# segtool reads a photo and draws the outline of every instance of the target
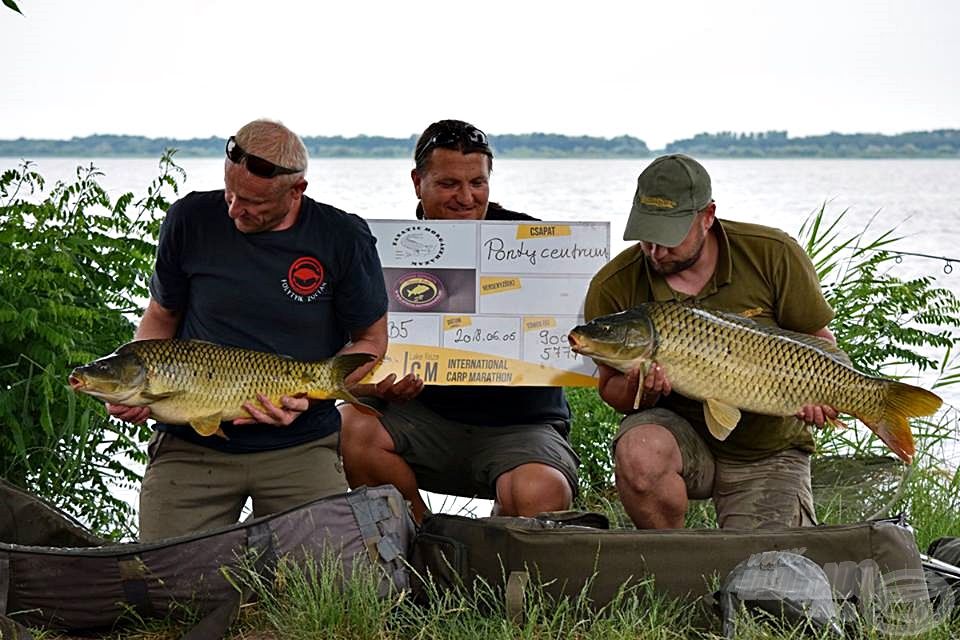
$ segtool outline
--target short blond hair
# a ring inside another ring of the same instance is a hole
[[[301,170],[296,174],[281,177],[299,179],[305,173],[308,163],[308,152],[301,138],[280,122],[266,119],[257,119],[240,128],[235,135],[237,143],[244,150],[254,155],[259,156],[282,167]]]

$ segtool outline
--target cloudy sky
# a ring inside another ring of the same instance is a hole
[[[960,127],[960,3],[955,0],[873,0],[609,2],[511,0],[464,3],[451,1],[318,2],[278,0],[17,0],[25,16],[0,8],[0,138],[33,137],[65,138],[100,133],[182,137],[224,136],[257,116],[280,119],[303,135],[412,135],[434,120],[449,117],[468,120],[491,133],[549,132],[609,136],[628,134],[644,139],[652,147],[701,132],[785,129],[793,136],[837,132],[891,132]]]

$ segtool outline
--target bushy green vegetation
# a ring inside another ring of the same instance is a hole
[[[168,205],[167,193],[176,191],[182,172],[167,152],[160,161],[160,176],[147,188],[147,196],[137,199],[129,192],[113,201],[97,181],[102,175],[93,166],[78,168],[74,183],[56,183],[50,190],[29,162],[0,175],[0,315],[0,473],[5,479],[53,502],[107,536],[130,535],[131,506],[108,491],[111,485],[137,487],[140,478],[131,468],[131,461],[143,461],[142,447],[149,430],[116,425],[107,419],[103,405],[86,396],[81,399],[68,388],[67,375],[73,367],[109,353],[132,337],[135,322],[147,293],[145,279],[151,271],[160,220]]]
[[[176,147],[182,157],[222,157],[226,140],[216,137],[187,139],[157,138],[123,135],[92,135],[68,140],[34,139],[0,140],[0,157],[38,157],[43,156],[84,157],[137,156],[157,157],[167,148]],[[642,140],[629,136],[621,136],[609,139],[591,136],[570,136],[555,134],[534,133],[491,136],[490,142],[497,157],[647,157],[650,151]],[[417,136],[413,135],[405,138],[360,135],[354,137],[332,136],[305,136],[303,140],[312,158],[412,158]]]
[[[691,138],[669,142],[664,149],[664,153],[685,153],[701,157],[766,158],[960,158],[960,129],[942,130],[909,132],[893,135],[862,133],[791,137],[784,131],[699,133]],[[66,140],[34,139],[0,140],[0,157],[27,157],[58,156],[62,157],[159,156],[166,148],[175,147],[183,157],[221,157],[226,140],[217,137],[182,139],[99,134]],[[491,135],[490,140],[497,158],[643,158],[654,154],[642,139],[627,135],[610,138],[533,132],[535,133]],[[303,138],[311,156],[317,158],[411,158],[417,136],[395,137],[358,135],[353,137],[333,136],[308,136]]]
[[[677,140],[666,145],[665,152],[670,153],[684,153],[700,157],[786,158],[790,157],[837,158],[960,158],[960,130],[952,129],[941,130],[912,132],[892,135],[861,133],[848,134],[832,133],[824,135],[790,138],[786,131],[775,131],[740,133],[735,132],[701,133],[687,139]]]

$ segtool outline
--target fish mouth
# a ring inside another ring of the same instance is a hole
[[[72,390],[78,390],[83,389],[86,385],[85,381],[81,378],[74,375],[69,375],[68,381]]]
[[[590,343],[581,336],[575,333],[570,333],[567,337],[571,350],[575,353],[582,355],[588,355],[592,352],[590,348]]]

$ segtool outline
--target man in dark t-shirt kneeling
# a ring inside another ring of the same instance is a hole
[[[134,337],[138,339],[194,339],[313,361],[348,353],[368,353],[381,358],[386,349],[386,294],[375,239],[363,219],[305,196],[308,153],[300,137],[278,122],[258,119],[244,126],[226,142],[223,190],[191,193],[171,205],[161,228],[154,272],[150,280],[150,299]],[[187,425],[156,423],[140,495],[140,541],[145,542],[236,524],[249,497],[256,517],[291,508],[311,500],[347,490],[337,453],[340,416],[332,401],[283,396],[278,406],[262,395],[259,401],[243,405],[249,416],[220,424],[223,435],[201,436]],[[110,414],[135,424],[150,417],[149,407],[108,405]],[[372,361],[347,377],[348,383],[361,379],[373,366]]]
[[[500,515],[530,516],[540,512],[568,509],[576,492],[578,459],[566,439],[571,414],[561,387],[427,386],[412,374],[398,380],[392,375],[374,386],[374,393],[385,402],[381,419],[362,414],[349,405],[340,406],[343,422],[341,445],[345,471],[350,487],[393,483],[411,503],[415,520],[421,521],[427,509],[417,489],[453,495],[495,499],[494,512]],[[429,125],[417,142],[411,175],[418,199],[417,217],[427,219],[466,220],[535,220],[526,214],[509,211],[488,200],[492,153],[484,133],[470,124],[455,120],[445,120]]]

